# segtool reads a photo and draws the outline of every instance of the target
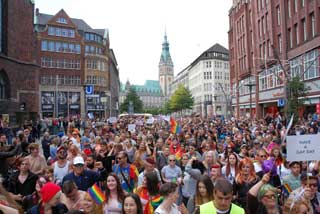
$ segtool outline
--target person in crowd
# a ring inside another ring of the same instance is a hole
[[[229,181],[224,178],[219,178],[216,183],[216,184],[214,188],[214,200],[211,201],[204,204],[200,205],[200,214],[217,213],[242,214],[246,213],[245,212],[245,210],[237,205],[232,203],[233,195],[233,189],[232,185]]]
[[[206,169],[204,165],[201,161],[195,159],[195,157],[190,159],[186,167],[183,177],[179,183],[182,185],[181,192],[182,196],[182,200],[185,205],[187,205],[189,198],[195,194],[196,193],[196,189],[197,181],[200,180],[201,176],[202,175],[206,174]]]
[[[4,150],[1,150],[0,153],[0,174],[3,178],[7,179],[8,173],[7,175],[8,169],[8,164],[7,159],[11,157],[13,157],[18,154],[20,149],[21,145],[15,145],[13,149],[8,151],[5,150],[4,147],[0,147],[0,148]]]
[[[84,191],[78,190],[78,189],[74,181],[70,180],[69,180],[65,182],[64,181],[62,188],[63,195],[62,193],[61,198],[61,200],[60,198],[61,203],[65,204],[69,211],[70,210],[80,209],[82,208],[82,204],[81,203],[84,199],[86,192]]]
[[[175,202],[177,201],[179,195],[178,192],[178,186],[177,184],[172,182],[168,182],[161,185],[160,189],[160,193],[164,198],[163,202],[161,203],[155,211],[154,213],[157,214],[169,214],[167,213],[174,214],[186,214],[189,212],[183,204],[179,207],[178,206]]]
[[[238,157],[240,161],[246,157],[248,157],[248,145],[244,144],[243,143],[240,147],[240,151],[238,155]]]
[[[110,173],[107,177],[106,191],[105,192],[106,197],[106,201],[103,206],[104,214],[111,214],[109,213],[116,214],[121,214],[123,205],[123,201],[125,196],[125,193],[122,188],[121,185],[120,181],[117,175],[113,173]]]
[[[225,178],[229,180],[231,184],[233,184],[238,173],[239,169],[238,167],[239,163],[238,157],[235,153],[231,153],[227,158],[226,165],[225,164],[222,168],[222,174]]]
[[[148,156],[152,156],[150,155],[152,154],[148,144],[147,144],[145,140],[143,140],[139,145],[139,147],[137,151],[135,153],[134,157],[134,161],[133,163],[137,168],[139,172],[143,171],[144,162]]]
[[[76,157],[75,157],[73,161],[73,172],[71,172],[64,176],[62,182],[62,186],[65,181],[70,180],[74,181],[79,190],[85,191],[95,183],[99,181],[100,179],[100,175],[97,173],[93,171],[87,170],[84,169],[84,159],[80,156]]]
[[[185,170],[185,168],[189,160],[189,158],[187,154],[183,154],[181,159],[180,166],[180,167],[182,171],[183,174]]]
[[[246,157],[240,161],[239,168],[239,172],[235,179],[235,181],[233,185],[234,191],[233,189],[234,199],[235,203],[239,205],[243,208],[246,208],[247,202],[247,193],[252,186],[256,184],[259,180],[259,178],[256,174],[254,168],[252,160]]]
[[[43,151],[44,156],[46,159],[47,161],[50,156],[50,145],[51,141],[49,132],[45,132],[41,141],[41,143]]]
[[[273,157],[275,159],[275,163],[278,168],[279,168],[284,161],[284,158],[282,156],[281,150],[279,146],[276,143],[272,148],[270,153],[270,157]]]
[[[37,182],[36,181],[35,191],[31,194],[24,197],[23,198],[22,202],[22,206],[25,211],[29,211],[33,206],[37,205],[40,199],[41,199],[41,195],[40,191],[44,184],[45,184],[50,181],[45,177],[43,176],[39,176]]]
[[[39,148],[39,144],[35,143],[31,143],[29,146],[29,147],[31,154],[26,157],[26,159],[28,159],[30,166],[30,171],[33,173],[38,175],[42,173],[45,168],[47,167],[47,163],[46,160],[42,154],[40,154]]]
[[[141,202],[139,196],[135,194],[131,193],[128,193],[124,198],[124,200],[122,212],[124,214],[143,214],[143,211]]]
[[[318,177],[311,174],[303,173],[300,177],[301,183],[301,187],[298,188],[290,193],[289,198],[289,200],[305,199],[312,208],[312,212],[315,214],[319,214],[320,212],[319,202],[320,202],[317,196],[318,184]]]
[[[199,206],[203,204],[208,202],[213,201],[213,191],[214,189],[213,184],[209,176],[205,175],[201,176],[197,183],[196,192],[196,193],[189,198],[187,205],[188,212],[191,213],[198,212],[199,208]]]
[[[160,148],[156,148],[155,152],[156,156],[156,162],[159,170],[163,170],[161,169],[168,164],[168,158],[170,154],[170,149],[168,145],[164,145],[161,149],[162,149],[164,150],[160,150]]]
[[[154,211],[159,205],[162,201],[162,197],[159,194],[160,181],[158,178],[157,174],[154,172],[146,172],[148,173],[144,174],[144,179],[142,185],[137,187],[136,194],[140,197],[144,212],[144,213],[148,214],[149,213],[153,213]]]
[[[259,149],[257,152],[257,154],[255,158],[256,161],[254,162],[254,166],[256,174],[257,174],[261,179],[264,173],[262,169],[263,161],[267,160],[268,158],[268,157],[267,153],[265,149]]]
[[[291,200],[287,200],[285,203],[283,210],[283,214],[313,214],[311,205],[308,202],[308,201],[302,198],[295,201]]]
[[[128,192],[132,192],[136,184],[138,177],[139,173],[137,169],[133,164],[129,164],[128,161],[128,156],[126,152],[122,151],[120,152],[119,152],[116,159],[118,163],[113,166],[113,171],[118,177],[120,181],[121,185],[124,190]]]
[[[144,175],[149,172],[155,172],[158,177],[159,182],[161,183],[161,178],[159,170],[156,167],[155,169],[156,163],[153,157],[148,157],[144,162],[144,171],[139,174],[138,178],[138,182],[137,186],[141,186],[143,182],[144,178]]]
[[[248,193],[247,208],[247,213],[249,214],[253,214],[257,213],[266,214],[274,213],[279,214],[281,213],[281,209],[279,205],[278,204],[278,193],[277,188],[276,188],[269,184],[268,185],[269,180],[270,182],[271,172],[267,173],[265,173],[262,179],[251,188]]]
[[[170,155],[168,158],[169,162],[169,164],[162,168],[161,173],[162,177],[164,182],[177,182],[178,178],[180,178],[182,174],[181,168],[180,167],[176,165],[176,160],[174,155]]]
[[[54,183],[59,184],[62,182],[64,176],[65,176],[69,173],[71,166],[70,161],[67,160],[67,150],[65,146],[62,145],[58,147],[56,156],[57,160],[52,164],[53,172],[53,179]]]
[[[29,160],[26,158],[19,158],[17,161],[18,171],[12,175],[9,179],[8,186],[8,190],[10,193],[13,199],[20,203],[22,203],[23,197],[30,195],[34,193],[38,176],[30,171],[30,167]]]
[[[189,145],[189,152],[187,153],[189,156],[189,158],[195,157],[198,159],[196,160],[201,160],[201,154],[196,150],[197,146],[197,144],[195,143],[193,143]]]
[[[214,186],[216,182],[222,175],[221,168],[222,167],[218,164],[214,164],[213,166],[212,164],[211,170],[210,177],[213,184]]]
[[[71,142],[73,141],[69,141],[70,145],[69,143],[67,159],[68,160],[71,162],[73,162],[74,158],[79,157],[77,156],[81,156],[81,151],[77,146],[72,143]]]
[[[206,169],[206,173],[209,177],[210,173],[212,166],[213,165],[217,163],[217,157],[216,159],[217,155],[212,151],[207,151],[203,156],[204,160],[203,158],[203,163]]]
[[[2,184],[0,184],[0,202],[1,200],[0,207],[0,213],[7,214],[21,214],[23,213],[23,209],[22,208],[14,199],[8,191],[4,188]]]
[[[134,161],[134,157],[136,153],[136,149],[131,140],[127,139],[129,140],[126,140],[124,144],[124,148],[127,154],[128,154],[129,162],[133,163]]]
[[[66,206],[60,202],[61,193],[61,189],[59,185],[49,182],[44,185],[43,186],[40,191],[41,193],[41,199],[38,204],[31,208],[30,213],[31,214],[43,214],[41,213],[48,214],[63,214],[68,212],[68,210]]]
[[[301,186],[301,182],[300,178],[301,172],[301,162],[295,161],[293,161],[289,163],[289,168],[290,166],[291,173],[283,178],[283,184],[284,188],[288,191],[284,191],[288,194],[295,190]],[[287,198],[290,195],[286,195]]]

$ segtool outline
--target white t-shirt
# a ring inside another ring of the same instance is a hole
[[[178,208],[178,206],[174,203],[173,202],[171,209],[169,213],[172,214],[181,214],[181,213]],[[161,208],[161,204],[155,211],[154,214],[168,214],[166,211]]]

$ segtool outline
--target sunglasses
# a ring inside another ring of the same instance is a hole
[[[122,160],[122,158],[120,157],[118,157],[117,160]]]
[[[83,164],[76,164],[73,166],[78,167],[83,167],[85,165]]]
[[[176,160],[169,160],[170,162],[174,162]]]

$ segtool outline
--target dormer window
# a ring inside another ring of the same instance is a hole
[[[67,20],[65,18],[59,17],[56,22],[58,23],[67,24],[68,24]]]

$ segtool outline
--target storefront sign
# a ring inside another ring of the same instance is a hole
[[[320,144],[318,143],[319,135],[296,135],[294,136],[287,136],[286,141],[287,139],[287,160],[292,161],[307,161],[320,160],[319,153],[320,155]]]
[[[316,106],[316,113],[319,114],[320,114],[320,104],[319,102]]]

